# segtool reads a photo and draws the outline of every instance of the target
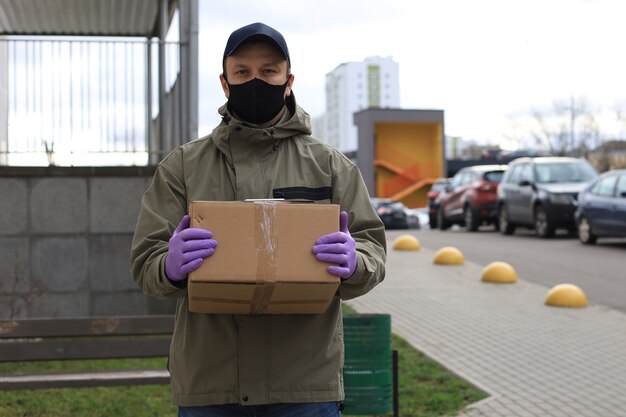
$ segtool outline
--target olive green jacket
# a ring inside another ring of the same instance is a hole
[[[340,152],[310,136],[310,117],[289,97],[287,115],[275,126],[264,129],[254,128],[231,117],[224,105],[220,110],[224,120],[209,136],[182,145],[169,154],[157,167],[151,185],[144,195],[132,245],[131,264],[134,279],[144,292],[151,296],[177,299],[175,326],[170,351],[169,364],[173,402],[180,407],[231,403],[252,404],[338,401],[343,399],[343,332],[340,299],[351,299],[366,293],[383,280],[386,254],[384,227],[374,210],[358,168]],[[349,213],[349,230],[356,242],[358,263],[354,275],[341,283],[335,298],[325,313],[316,315],[214,315],[188,312],[187,290],[173,285],[166,277],[164,263],[170,237],[193,200],[240,201],[249,198],[278,198],[309,198],[321,203],[335,203]]]

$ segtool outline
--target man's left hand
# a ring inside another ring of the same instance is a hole
[[[332,265],[328,267],[328,272],[343,279],[348,279],[353,275],[357,265],[356,245],[354,239],[352,238],[348,229],[348,213],[343,210],[340,214],[340,231],[322,236],[316,242],[312,249],[318,260],[325,262],[339,264],[337,265]]]

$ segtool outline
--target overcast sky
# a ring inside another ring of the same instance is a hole
[[[613,134],[626,136],[626,122],[619,122],[615,114],[616,108],[626,112],[626,32],[624,25],[626,0],[352,0],[292,0],[216,2],[200,0],[199,36],[200,58],[200,99],[199,130],[201,135],[209,133],[220,121],[216,110],[225,100],[218,81],[223,51],[227,38],[234,29],[259,20],[279,30],[286,38],[290,51],[295,78],[294,91],[299,104],[314,118],[325,111],[325,75],[343,62],[361,61],[369,55],[392,56],[400,67],[400,100],[402,109],[444,109],[446,134],[515,148],[516,143],[505,138],[523,137],[526,129],[522,119],[532,108],[549,109],[557,99],[585,98],[598,113],[604,113],[602,129]]]

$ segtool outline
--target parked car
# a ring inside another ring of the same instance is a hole
[[[468,231],[476,231],[481,224],[490,223],[496,224],[497,218],[497,193],[498,184],[507,168],[507,165],[477,165],[464,168],[459,171],[445,188],[445,192],[441,193],[436,200],[437,210],[437,227],[444,231],[453,224],[464,224]]]
[[[522,149],[518,150],[505,152],[502,152],[498,157],[499,160],[504,161],[501,163],[506,163],[510,162],[515,159],[523,157],[544,157],[551,156],[548,151],[544,151],[532,149]]]
[[[583,159],[566,157],[537,157],[535,158],[519,158],[509,163],[509,168],[498,188],[498,198],[499,228],[502,234],[512,234],[517,226],[534,228],[536,235],[543,238],[553,237],[556,229],[565,228],[574,233],[576,229],[575,218],[576,200],[579,192],[599,175],[590,163]]]
[[[429,223],[428,209],[424,207],[425,208],[407,208],[406,210],[409,226],[409,228],[419,229],[428,227]]]
[[[436,200],[439,194],[444,190],[446,186],[451,180],[447,178],[439,178],[432,184],[431,188],[427,194],[428,201],[427,206],[428,206],[429,224],[431,228],[437,228],[437,209]]]
[[[407,217],[407,228],[412,229],[420,229],[421,227],[421,223],[419,215],[415,210],[417,209],[414,209],[407,208],[404,210]]]
[[[378,198],[371,198],[372,205],[382,221],[386,229],[409,229],[409,220],[407,217],[407,207],[401,202],[390,199]]]
[[[577,210],[575,215],[576,219],[579,239],[584,244],[594,244],[598,237],[626,237],[626,170],[615,170],[604,173],[579,194]]]

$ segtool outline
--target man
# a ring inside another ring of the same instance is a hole
[[[340,300],[353,298],[368,292],[384,278],[385,244],[384,227],[373,209],[358,168],[338,151],[310,137],[310,118],[295,102],[292,87],[295,78],[290,72],[289,51],[282,35],[267,25],[255,23],[232,32],[225,47],[221,84],[228,101],[219,111],[223,121],[207,137],[182,145],[167,156],[158,166],[151,185],[144,196],[132,247],[131,258],[133,277],[146,294],[177,299],[176,319],[169,359],[173,403],[179,406],[179,416],[339,416],[339,403],[343,398],[343,333]],[[311,243],[312,251],[320,262],[329,262],[328,271],[342,279],[338,291],[326,313],[313,315],[226,315],[189,313],[186,288],[188,274],[220,248],[210,231],[189,228],[188,204],[194,200],[230,201],[248,198],[310,199],[318,203],[340,204],[340,231],[324,236]]]

